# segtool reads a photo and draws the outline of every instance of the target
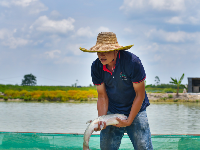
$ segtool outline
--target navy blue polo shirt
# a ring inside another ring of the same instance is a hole
[[[143,81],[146,77],[145,71],[140,59],[135,55],[127,51],[119,51],[118,54],[115,67],[114,72],[110,72],[107,68],[106,65],[103,65],[98,58],[93,62],[91,68],[91,72],[92,80],[94,85],[99,85],[103,83],[105,84],[106,90],[109,100],[108,110],[113,113],[117,113],[124,114],[128,116],[131,110],[132,105],[135,97],[136,95],[135,91],[133,87],[133,83],[138,83]],[[140,111],[142,111],[146,109],[146,107],[150,105],[146,92],[145,93],[145,98],[141,107]]]

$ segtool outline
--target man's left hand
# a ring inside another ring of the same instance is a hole
[[[130,126],[132,122],[130,122],[127,120],[122,120],[118,118],[115,119],[119,122],[119,123],[115,125],[112,125],[118,127],[123,127]]]

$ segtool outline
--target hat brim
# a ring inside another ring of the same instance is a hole
[[[130,45],[122,47],[116,49],[101,51],[103,50],[99,51],[98,50],[94,51],[88,50],[84,48],[82,48],[80,47],[79,49],[84,52],[108,52],[118,50],[125,50],[129,49],[133,46],[135,45],[133,44],[134,45]]]

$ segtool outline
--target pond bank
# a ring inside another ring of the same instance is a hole
[[[176,93],[147,93],[148,99],[149,97],[150,102],[200,102],[200,93],[179,93],[179,95],[177,98]]]
[[[179,95],[177,98],[176,93],[147,93],[147,95],[149,99],[150,102],[200,102],[200,93],[179,93]],[[90,101],[93,102],[97,101],[97,98],[90,98],[86,100],[68,100],[65,102],[81,102],[88,101],[86,102]],[[23,99],[7,99],[9,100],[0,99],[0,101],[6,101],[15,102],[26,101]],[[40,102],[50,102],[47,100],[43,100]],[[52,102],[61,102],[59,101],[49,101]],[[37,100],[28,100],[31,101],[39,101]]]

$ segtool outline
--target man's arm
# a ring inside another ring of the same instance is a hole
[[[105,85],[103,82],[101,85],[97,85],[98,99],[97,104],[98,116],[106,115],[108,110],[108,98],[106,90]]]
[[[97,85],[98,99],[97,104],[98,116],[106,115],[108,110],[108,98],[106,90],[105,85],[103,82],[101,85]],[[98,128],[93,129],[96,131],[100,131],[101,130],[100,126],[103,125],[103,129],[107,128],[106,127],[106,122],[99,121],[98,124]]]
[[[136,96],[133,102],[129,116],[127,120],[123,120],[117,119],[119,122],[120,123],[115,126],[119,127],[130,126],[136,116],[140,110],[143,102],[145,98],[145,84],[143,80],[142,82],[138,83],[133,83],[134,91],[135,89]]]

